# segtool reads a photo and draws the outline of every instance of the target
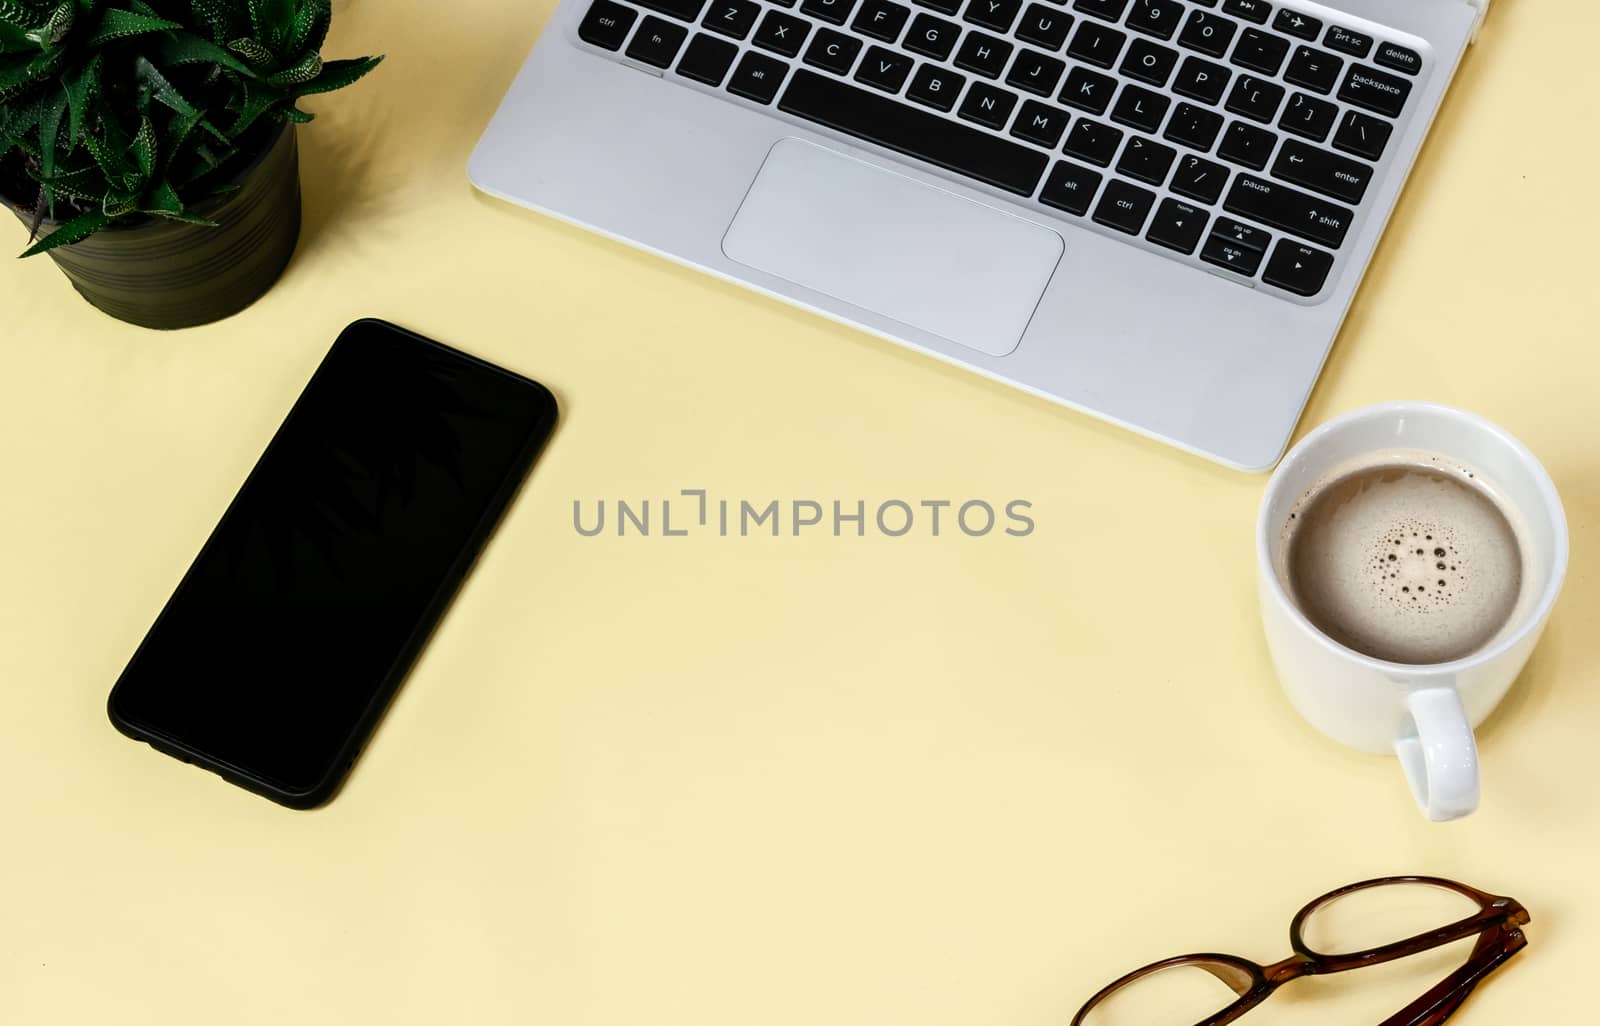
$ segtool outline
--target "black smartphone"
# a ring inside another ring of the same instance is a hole
[[[533,381],[380,320],[361,320],[341,332],[114,686],[107,704],[111,721],[125,734],[291,808],[313,808],[331,799],[554,427],[558,409],[550,391]]]

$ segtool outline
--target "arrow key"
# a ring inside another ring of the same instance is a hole
[[[1317,249],[1285,239],[1277,244],[1263,276],[1266,283],[1301,296],[1312,297],[1321,291],[1333,264],[1333,255]]]
[[[1194,252],[1209,220],[1209,214],[1198,208],[1168,197],[1161,203],[1146,236],[1152,242],[1187,255]]]
[[[1201,254],[1203,260],[1214,265],[1225,268],[1247,277],[1253,277],[1259,267],[1263,257],[1263,251],[1242,246],[1232,241],[1225,235],[1213,232],[1206,242]]]
[[[1271,234],[1260,228],[1223,217],[1217,220],[1212,237],[1220,236],[1237,245],[1264,254],[1271,239]]]

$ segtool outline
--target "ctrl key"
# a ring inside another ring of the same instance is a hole
[[[612,51],[619,50],[637,16],[636,11],[610,0],[596,0],[581,21],[578,31],[580,38],[589,43]]]
[[[1266,283],[1304,297],[1314,296],[1321,291],[1333,263],[1333,256],[1325,252],[1284,238],[1277,245],[1262,278]]]

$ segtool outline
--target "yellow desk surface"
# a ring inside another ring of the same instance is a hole
[[[320,119],[302,134],[306,227],[297,257],[271,294],[231,321],[169,335],[128,328],[91,310],[47,260],[10,264],[0,284],[0,1022],[10,1026],[117,1023],[660,1026],[1060,1026],[1099,985],[1146,960],[1198,949],[1282,958],[1290,913],[1321,890],[1376,874],[1446,874],[1522,899],[1534,913],[1529,946],[1464,1006],[1462,1024],[1589,1022],[1600,907],[1600,468],[1595,280],[1600,222],[1593,4],[1500,0],[1461,73],[1303,422],[1392,397],[1431,398],[1479,411],[1516,432],[1545,460],[1568,505],[1574,555],[1565,596],[1527,674],[1481,734],[1485,806],[1455,825],[1424,822],[1392,761],[1342,750],[1299,721],[1275,685],[1255,615],[1252,522],[1264,478],[1229,471],[471,191],[466,156],[552,8],[551,2],[353,2],[343,5],[328,54],[389,53],[372,79],[314,104]],[[320,812],[291,813],[118,736],[104,717],[106,691],[340,327],[361,315],[382,315],[543,380],[561,399],[560,430],[340,796]],[[580,537],[572,503],[667,497],[695,487],[732,499],[1031,501],[1031,536],[761,537]],[[1424,988],[1436,966],[1388,993],[1305,980],[1256,1014],[1271,1022],[1364,1026]]]

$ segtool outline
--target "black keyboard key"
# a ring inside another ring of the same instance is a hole
[[[1075,65],[1069,74],[1059,99],[1064,103],[1095,114],[1103,114],[1108,108],[1117,87],[1116,79]]]
[[[1054,148],[1060,141],[1070,117],[1066,112],[1034,100],[1027,100],[1023,104],[1011,131],[1011,135],[1050,149]]]
[[[1333,144],[1335,148],[1375,161],[1380,159],[1394,128],[1392,123],[1351,110],[1345,114],[1333,139]]]
[[[1253,249],[1264,253],[1271,241],[1271,235],[1263,229],[1221,216],[1217,221],[1213,230],[1214,235],[1225,237],[1227,240],[1249,249]]]
[[[972,30],[966,37],[957,52],[954,62],[957,67],[991,78],[998,78],[1004,69],[1013,49],[1010,43]]]
[[[1419,73],[1422,63],[1421,55],[1414,50],[1391,43],[1380,43],[1373,59],[1378,64],[1413,76]]]
[[[1274,250],[1262,278],[1266,283],[1304,297],[1314,296],[1323,288],[1334,259],[1331,254],[1288,239],[1281,239]]]
[[[1264,254],[1262,250],[1241,246],[1224,235],[1214,232],[1208,237],[1200,257],[1205,261],[1247,277],[1253,277],[1260,266]]]
[[[1225,18],[1202,11],[1195,11],[1190,15],[1178,40],[1180,45],[1219,58],[1225,54],[1238,29],[1237,23]]]
[[[856,0],[803,0],[800,7],[800,12],[836,25],[844,25],[854,7]]]
[[[786,8],[793,8],[798,0],[770,0],[774,4]]]
[[[1146,235],[1151,242],[1187,255],[1192,254],[1199,243],[1209,219],[1209,214],[1199,208],[1175,199],[1168,198],[1162,201]]]
[[[1265,169],[1278,139],[1272,132],[1234,120],[1225,132],[1217,154],[1224,159],[1257,170]]]
[[[969,0],[964,17],[965,21],[1002,33],[1008,33],[1019,11],[1021,0]]]
[[[1208,204],[1215,204],[1220,197],[1228,179],[1229,171],[1225,166],[1191,155],[1186,155],[1181,158],[1169,188],[1175,193]]]
[[[914,21],[903,45],[913,52],[939,60],[944,60],[950,55],[961,32],[959,25],[925,14],[919,14]]]
[[[746,52],[727,83],[727,91],[762,104],[768,104],[775,97],[788,69],[787,64],[764,54],[752,50]]]
[[[1219,104],[1233,73],[1228,68],[1196,57],[1190,57],[1185,59],[1173,84],[1173,90],[1181,95],[1212,105]]]
[[[1140,232],[1156,198],[1155,193],[1114,178],[1107,185],[1093,216],[1095,222],[1135,236]]]
[[[714,87],[720,85],[729,70],[738,51],[737,45],[700,33],[693,38],[676,68],[678,74]]]
[[[1354,211],[1281,184],[1242,173],[1236,178],[1223,206],[1229,211],[1291,233],[1334,249],[1341,245],[1354,218]]]
[[[1004,128],[1018,101],[1018,96],[982,82],[974,82],[958,112],[960,117],[998,131]]]
[[[1225,106],[1229,112],[1242,115],[1268,124],[1273,120],[1284,97],[1285,89],[1275,83],[1251,76],[1241,76],[1236,81]]]
[[[889,43],[895,42],[910,16],[910,8],[885,0],[865,0],[851,25],[852,31]]]
[[[1273,28],[1277,31],[1315,42],[1321,32],[1323,24],[1320,20],[1288,9],[1280,9],[1273,21]]]
[[[1328,30],[1323,40],[1325,46],[1358,58],[1365,58],[1372,48],[1374,40],[1370,35],[1353,32],[1338,26],[1332,26]]]
[[[1064,44],[1073,21],[1072,16],[1056,8],[1033,2],[1025,11],[1015,33],[1022,42],[1053,51],[1060,50]]]
[[[875,92],[803,69],[796,69],[778,104],[780,110],[1022,196],[1031,196],[1045,172],[1050,158],[1036,150]]]
[[[1129,0],[1076,0],[1075,7],[1081,12],[1114,22],[1119,21],[1127,7]]]
[[[842,75],[848,74],[863,45],[859,39],[825,28],[818,28],[804,56],[805,63]]]
[[[620,49],[637,16],[637,12],[611,0],[596,0],[580,23],[578,34],[585,42],[613,51]]]
[[[1254,29],[1245,29],[1232,55],[1232,63],[1268,75],[1276,75],[1290,47],[1289,41],[1283,37]]]
[[[906,94],[909,99],[941,111],[950,111],[954,106],[957,98],[966,80],[962,75],[924,62],[918,69]]]
[[[687,37],[689,31],[680,25],[647,15],[627,49],[626,55],[635,60],[663,69],[671,65]]]
[[[744,39],[754,26],[761,9],[759,5],[752,0],[713,0],[702,22],[703,27],[735,39]]]
[[[1052,95],[1065,69],[1065,62],[1033,50],[1023,49],[1017,55],[1006,78],[1006,83],[1016,88],[1042,96]]]
[[[1178,52],[1143,39],[1136,39],[1129,48],[1119,68],[1121,74],[1159,87],[1165,85],[1178,60]]]
[[[1311,47],[1302,46],[1297,48],[1284,74],[1285,79],[1292,84],[1326,94],[1332,91],[1344,66],[1343,58]]]
[[[1223,0],[1221,9],[1224,13],[1236,16],[1258,24],[1265,24],[1271,12],[1271,6],[1263,0]]]
[[[1125,33],[1086,20],[1080,24],[1068,47],[1068,55],[1082,61],[1104,68],[1110,68],[1114,65],[1126,39]]]
[[[1370,165],[1292,140],[1286,140],[1272,168],[1272,174],[1276,177],[1352,204],[1360,204],[1372,179],[1373,169]]]
[[[913,0],[917,4],[940,12],[949,15],[954,15],[958,13],[962,5],[960,0]]]
[[[1164,138],[1174,141],[1201,152],[1207,152],[1214,143],[1223,126],[1224,118],[1215,112],[1181,101],[1177,106],[1164,134]]]
[[[1298,92],[1291,97],[1278,126],[1289,132],[1320,142],[1327,138],[1338,116],[1338,106],[1326,101]]]
[[[1184,9],[1179,0],[1136,0],[1126,23],[1130,29],[1165,40],[1171,38],[1178,28]]]
[[[914,61],[910,56],[877,46],[871,46],[863,58],[855,76],[856,80],[890,93],[898,93],[908,78]]]
[[[1067,161],[1058,161],[1051,172],[1040,195],[1040,202],[1078,216],[1086,215],[1103,178],[1099,173]]]
[[[1338,93],[1338,99],[1390,117],[1399,117],[1413,84],[1408,80],[1378,70],[1359,65],[1352,65]]]
[[[658,13],[663,14],[691,23],[697,20],[706,0],[638,0],[638,5]]]
[[[809,22],[780,11],[769,11],[763,19],[753,39],[755,45],[793,58],[798,55],[810,30]]]
[[[1170,147],[1134,135],[1129,141],[1116,166],[1117,173],[1157,186],[1164,182],[1177,156],[1177,151]]]
[[[1109,166],[1120,144],[1124,134],[1121,130],[1098,122],[1079,118],[1069,133],[1064,148],[1065,152],[1100,166]]]
[[[1157,133],[1171,103],[1170,97],[1131,84],[1123,88],[1111,113],[1112,120],[1151,134]]]

